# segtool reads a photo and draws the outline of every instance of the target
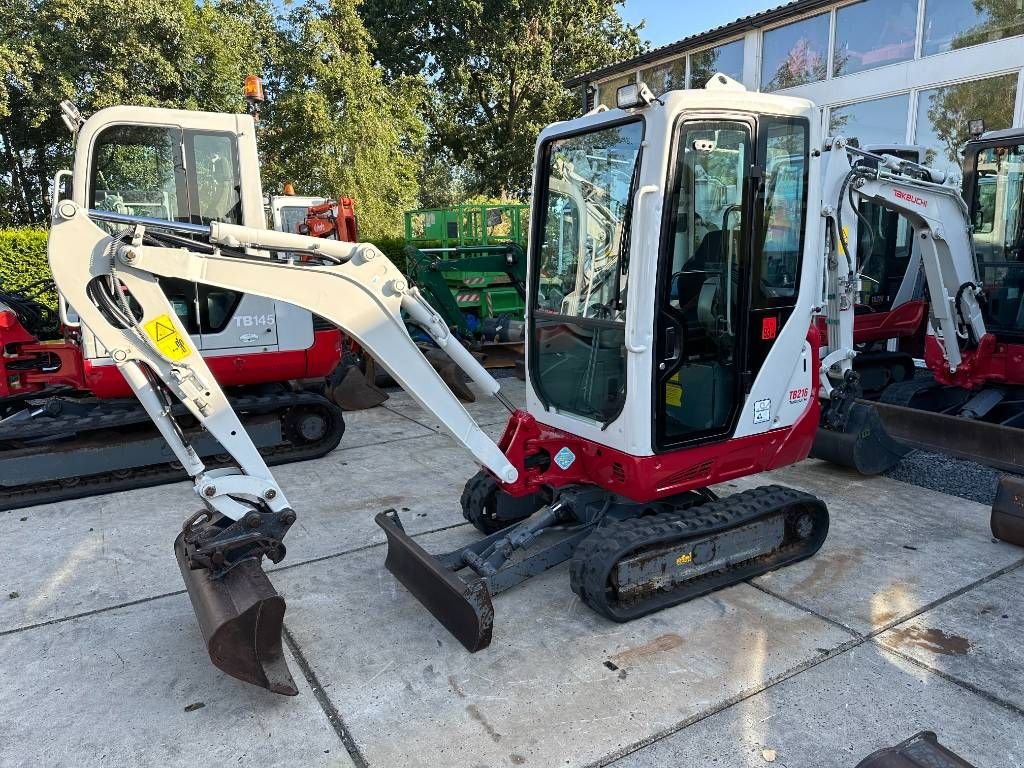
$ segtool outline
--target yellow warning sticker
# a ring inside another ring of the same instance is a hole
[[[665,401],[668,406],[680,407],[683,394],[683,390],[679,382],[679,374],[677,373],[666,382],[665,387]]]
[[[840,244],[840,248],[843,255],[847,255],[848,252],[845,246],[843,246],[843,243],[849,243],[849,238],[850,234],[848,226],[842,226],[842,238]]]
[[[177,330],[170,316],[165,313],[144,325],[145,331],[154,342],[159,351],[168,359],[175,362],[179,361],[191,354],[190,346]]]
[[[693,561],[693,556],[692,552],[684,554],[677,558],[676,563],[678,565],[684,565],[689,563]]]

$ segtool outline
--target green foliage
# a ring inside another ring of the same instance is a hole
[[[415,206],[420,155],[424,129],[416,109],[423,97],[423,81],[411,79],[385,86],[370,54],[371,41],[357,13],[355,0],[308,2],[281,19],[275,0],[13,0],[18,11],[0,16],[0,63],[7,73],[0,77],[0,225],[45,222],[50,178],[57,169],[70,167],[71,138],[59,117],[59,101],[70,98],[86,116],[106,106],[125,104],[236,113],[245,109],[240,86],[247,73],[262,75],[270,101],[259,142],[267,163],[262,176],[269,192],[291,180],[305,193],[357,197],[363,230],[368,237],[399,232],[403,209]]]
[[[47,232],[41,229],[31,228],[14,228],[12,229],[0,229],[0,286],[6,290],[19,289],[50,277],[50,272],[47,260]]]
[[[452,182],[461,182],[467,192],[502,199],[528,195],[534,148],[538,132],[549,123],[573,116],[579,109],[579,96],[563,87],[563,82],[574,75],[636,54],[644,50],[636,29],[621,21],[616,0],[408,0],[364,0],[362,13],[377,42],[376,57],[392,79],[422,73],[431,87],[426,112],[430,132],[429,153],[447,152],[460,171],[451,175]],[[435,169],[427,167],[432,173],[429,204],[448,203]]]
[[[961,148],[969,138],[969,121],[973,119],[983,119],[988,130],[1007,128],[1013,124],[1017,77],[1015,74],[941,87],[928,94],[928,118],[945,151],[944,160],[955,166],[959,165]],[[935,161],[934,152],[930,150],[926,159],[929,164]]]
[[[561,83],[580,72],[634,55],[643,48],[636,30],[619,18],[619,0],[309,0],[291,3],[274,0],[7,0],[0,30],[0,226],[45,223],[50,181],[56,170],[71,166],[71,137],[60,119],[59,102],[71,99],[86,117],[105,106],[125,104],[227,112],[242,111],[241,82],[247,73],[262,75],[268,96],[259,138],[268,194],[290,180],[302,194],[354,197],[367,239],[401,234],[402,212],[418,205],[451,206],[477,195],[496,202],[528,194],[534,141],[542,126],[577,113],[580,100]]]
[[[416,206],[418,186],[417,175],[425,130],[418,113],[425,91],[421,79],[405,76],[385,85],[380,69],[374,66],[370,50],[372,42],[351,0],[331,0],[318,3],[310,2],[293,11],[288,20],[289,33],[282,44],[280,75],[284,88],[265,110],[263,145],[265,179],[278,182],[294,181],[301,193],[334,197],[343,194],[355,197],[363,236],[372,239],[401,233],[403,210]]]
[[[274,18],[270,0],[226,0],[198,3],[193,0],[13,0],[22,10],[0,16],[0,60],[15,62],[13,73],[0,81],[0,222],[40,223],[45,220],[49,181],[56,169],[70,167],[71,137],[60,119],[58,105],[64,98],[75,102],[85,116],[103,107],[120,104],[238,112],[243,106],[239,85],[246,72],[264,72],[275,49],[273,38]]]

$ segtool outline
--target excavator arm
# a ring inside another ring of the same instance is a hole
[[[876,474],[898,461],[909,449],[890,438],[875,408],[862,402],[859,379],[854,370],[854,304],[863,265],[857,263],[858,228],[861,222],[860,204],[868,201],[905,216],[914,230],[916,258],[920,258],[929,298],[930,330],[942,351],[945,366],[954,373],[964,360],[964,349],[976,346],[987,331],[979,302],[981,283],[977,276],[968,210],[957,188],[945,183],[944,175],[930,168],[887,154],[879,155],[848,145],[844,138],[833,138],[827,146],[827,160],[822,184],[821,215],[827,232],[824,277],[825,294],[823,303],[828,339],[819,374],[821,398],[827,402],[812,456],[855,468],[864,474]]]
[[[158,277],[173,277],[245,293],[263,295],[310,309],[341,328],[367,351],[488,470],[504,483],[515,483],[519,473],[493,441],[483,432],[417,347],[406,330],[403,312],[482,388],[513,410],[497,382],[455,338],[443,320],[376,247],[227,224],[194,225],[87,210],[66,199],[56,206],[47,248],[57,288],[109,354],[191,478],[203,509],[188,519],[175,542],[175,552],[213,663],[235,677],[289,695],[297,692],[282,655],[281,634],[285,606],[261,568],[263,555],[278,563],[286,554],[282,540],[297,517],[159,286]],[[235,467],[208,469],[189,444],[171,411],[177,399],[234,459]],[[309,262],[295,263],[272,258],[270,250],[312,256]],[[112,236],[95,222],[124,228]]]
[[[982,289],[975,262],[968,209],[958,189],[946,183],[944,175],[924,166],[889,155],[876,155],[848,145],[843,137],[832,141],[823,185],[822,214],[830,235],[827,269],[826,314],[828,321],[830,354],[821,376],[825,394],[832,392],[826,374],[835,379],[839,373],[849,370],[853,355],[853,304],[862,265],[855,263],[861,202],[872,202],[904,216],[914,229],[930,299],[930,312],[933,330],[942,347],[948,367],[954,372],[961,363],[963,345],[976,345],[987,332],[978,298]]]

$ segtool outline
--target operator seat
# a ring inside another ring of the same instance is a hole
[[[702,339],[706,339],[708,330],[701,318],[702,295],[707,305],[707,289],[711,278],[719,277],[717,268],[721,262],[725,244],[725,237],[730,233],[719,230],[711,230],[706,233],[694,254],[674,276],[676,293],[678,297],[680,311],[683,316],[687,343],[691,345],[700,344]]]

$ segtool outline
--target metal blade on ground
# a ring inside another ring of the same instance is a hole
[[[407,534],[394,510],[388,510],[377,515],[374,520],[385,532],[388,542],[388,548],[385,566],[440,623],[472,653],[487,647],[491,641],[494,613],[489,591],[482,580],[464,581],[428,553]]]

